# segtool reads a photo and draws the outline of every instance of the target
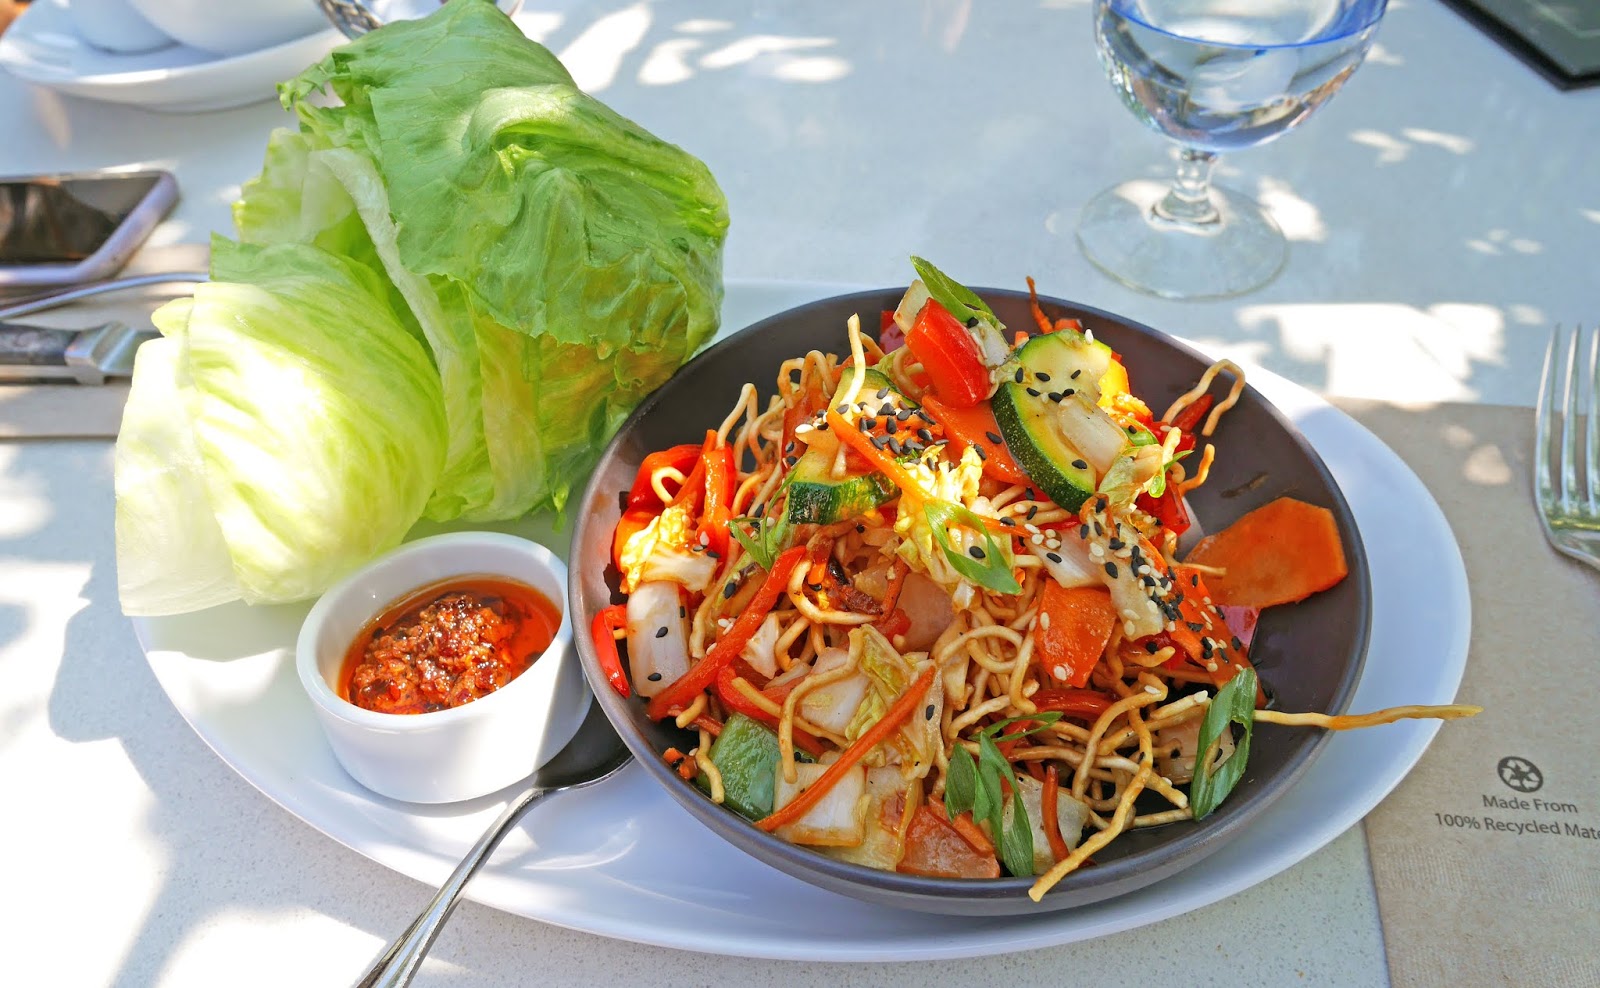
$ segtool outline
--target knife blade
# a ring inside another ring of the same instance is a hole
[[[111,378],[126,378],[132,375],[135,352],[140,344],[159,335],[154,329],[136,330],[120,322],[114,321],[84,329],[67,329],[0,322],[0,383],[41,382],[99,385]]]

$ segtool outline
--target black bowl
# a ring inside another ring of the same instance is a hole
[[[1222,806],[1205,819],[1124,833],[1094,857],[1095,864],[1068,876],[1036,904],[1025,895],[1032,879],[960,880],[901,875],[840,862],[767,834],[683,780],[660,757],[667,747],[689,750],[695,735],[646,718],[642,700],[620,698],[600,672],[589,629],[596,611],[618,599],[607,577],[613,529],[620,515],[620,502],[645,454],[668,446],[697,441],[733,407],[744,382],[754,382],[766,400],[782,361],[812,351],[847,352],[846,319],[859,313],[865,326],[877,326],[880,311],[895,308],[903,289],[884,289],[815,301],[764,320],[709,348],[642,403],[608,446],[579,504],[570,558],[570,608],[583,667],[606,714],[650,775],[692,814],[737,847],[805,882],[887,906],[950,914],[999,915],[1068,908],[1112,897],[1160,881],[1244,834],[1249,823],[1299,778],[1328,739],[1324,730],[1258,725],[1246,774]],[[1286,710],[1343,713],[1357,684],[1367,645],[1371,611],[1366,559],[1352,514],[1326,467],[1293,426],[1254,389],[1247,389],[1238,405],[1225,416],[1214,439],[1218,452],[1208,482],[1189,497],[1200,526],[1216,531],[1250,510],[1285,494],[1328,508],[1337,520],[1351,574],[1339,585],[1298,604],[1267,609],[1260,621],[1250,655],[1274,704]],[[1158,413],[1193,384],[1211,361],[1163,333],[1102,311],[1058,300],[1039,299],[1050,317],[1075,317],[1123,356],[1136,392]],[[1025,293],[982,288],[979,293],[1011,330],[1034,327]]]

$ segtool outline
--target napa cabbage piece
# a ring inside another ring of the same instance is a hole
[[[431,519],[499,520],[540,507],[561,508],[630,410],[716,333],[722,298],[721,251],[728,224],[726,199],[704,164],[581,92],[555,55],[527,38],[490,0],[455,0],[427,18],[391,24],[337,50],[280,89],[299,129],[273,135],[260,177],[245,186],[234,216],[241,240],[258,243],[307,242],[362,262],[383,276],[385,293],[400,298],[433,354],[443,384],[450,445],[440,484],[426,510]]]
[[[311,597],[399,541],[420,516],[445,461],[446,429],[439,379],[425,347],[386,303],[375,275],[365,267],[310,246],[249,247],[220,242],[213,246],[213,271],[221,280],[197,286],[193,297],[165,305],[154,318],[164,337],[141,346],[115,458],[116,546],[120,599],[128,615],[171,614],[231,601],[274,603]]]

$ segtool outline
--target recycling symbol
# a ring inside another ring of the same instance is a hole
[[[1507,787],[1522,793],[1531,793],[1539,790],[1543,784],[1543,776],[1539,769],[1531,762],[1526,759],[1514,756],[1508,756],[1498,761],[1497,772],[1500,779]]]

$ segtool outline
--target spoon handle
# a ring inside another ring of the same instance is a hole
[[[465,886],[488,859],[503,838],[530,807],[554,790],[533,785],[510,803],[491,827],[481,836],[427,906],[406,931],[391,943],[356,984],[354,988],[399,988],[409,984],[456,905]]]

